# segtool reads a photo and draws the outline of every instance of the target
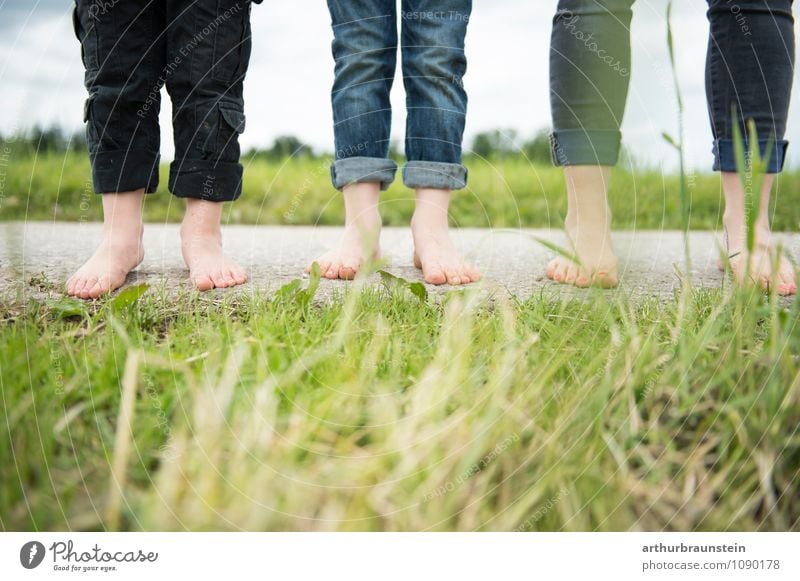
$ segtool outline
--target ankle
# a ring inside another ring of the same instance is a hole
[[[114,222],[104,222],[103,227],[102,236],[105,241],[115,245],[126,245],[141,244],[143,238],[144,228],[143,222],[139,221],[134,223],[113,221]]]
[[[566,230],[572,231],[591,228],[596,230],[601,229],[605,231],[610,231],[612,220],[612,213],[610,207],[607,203],[599,203],[590,205],[578,205],[570,204],[564,222]]]

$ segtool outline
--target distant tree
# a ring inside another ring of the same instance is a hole
[[[522,150],[529,161],[533,163],[546,164],[550,164],[552,160],[551,157],[550,132],[547,130],[540,130],[534,137],[525,142],[522,146]]]
[[[272,147],[264,151],[266,157],[273,160],[284,159],[290,157],[313,157],[313,150],[296,137],[290,135],[288,136],[280,136],[274,139]]]
[[[472,143],[472,153],[477,156],[489,159],[504,159],[518,152],[515,143],[517,139],[518,135],[517,131],[511,129],[507,130],[494,130],[480,133],[475,136]]]

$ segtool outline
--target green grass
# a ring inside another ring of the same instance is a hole
[[[800,335],[797,302],[788,308],[758,294],[704,291],[663,303],[630,304],[618,296],[591,292],[569,300],[537,295],[524,302],[482,299],[466,291],[421,300],[398,284],[385,288],[354,289],[330,303],[318,304],[295,285],[272,297],[199,296],[194,293],[169,302],[154,288],[139,299],[128,292],[90,307],[64,298],[43,302],[7,300],[0,309],[0,426],[0,529],[145,530],[800,530]]]
[[[466,161],[470,171],[470,188],[454,195],[451,209],[453,224],[463,227],[560,227],[566,211],[566,197],[561,170],[549,166],[531,165],[518,156],[498,163],[472,158]],[[272,163],[258,159],[244,161],[246,168],[242,199],[228,206],[226,218],[230,223],[263,224],[310,224],[339,225],[343,223],[342,197],[330,186],[328,160],[292,159]],[[0,197],[0,220],[101,220],[101,206],[92,192],[87,156],[82,153],[50,154],[38,156],[15,155],[12,151]],[[682,229],[679,176],[643,169],[632,172],[617,168],[614,175],[611,196],[615,229]],[[691,199],[690,223],[691,229],[715,229],[720,226],[723,207],[718,175],[696,174],[689,181],[688,188]],[[800,227],[800,172],[793,170],[783,173],[773,198],[782,210],[772,216],[775,230],[793,231]],[[381,211],[387,225],[407,225],[414,209],[413,192],[403,187],[399,180],[383,195]],[[171,197],[166,190],[167,174],[163,167],[159,194],[147,198],[146,218],[153,222],[180,221],[184,203]]]

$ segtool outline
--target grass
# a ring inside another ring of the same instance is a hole
[[[451,210],[453,224],[462,227],[561,227],[566,210],[566,196],[561,171],[556,168],[531,164],[521,157],[512,157],[502,161],[492,162],[475,158],[465,161],[470,169],[470,188],[454,195]],[[260,224],[303,224],[342,225],[343,205],[340,195],[331,187],[327,160],[306,158],[271,162],[260,159],[244,160],[246,167],[242,199],[228,206],[226,220],[231,223]],[[38,220],[101,221],[101,206],[92,191],[87,156],[82,153],[43,154],[38,156],[16,155],[12,150],[0,191],[0,220]],[[680,195],[680,177],[646,169],[631,171],[616,169],[611,194],[615,229],[684,229]],[[723,206],[718,176],[711,174],[690,175],[689,225],[691,229],[716,229],[720,228]],[[782,173],[773,200],[782,211],[772,213],[774,229],[781,231],[795,231],[800,225],[800,171],[792,170]],[[414,208],[413,193],[398,182],[383,195],[381,211],[387,225],[408,225]],[[147,198],[146,219],[153,222],[180,221],[184,203],[171,197],[166,190],[167,174],[163,167],[159,194]]]
[[[800,530],[800,338],[797,301],[786,309],[772,297],[723,290],[688,292],[672,301],[631,304],[619,295],[593,292],[569,300],[537,295],[525,301],[480,298],[478,293],[458,292],[436,297],[410,293],[401,281],[387,279],[385,287],[354,288],[330,303],[318,303],[296,282],[274,296],[188,295],[168,302],[153,288],[139,298],[137,288],[91,306],[57,297],[40,303],[19,297],[0,306],[0,393],[2,397],[0,448],[0,527],[4,530],[104,530]]]

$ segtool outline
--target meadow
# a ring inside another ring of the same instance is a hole
[[[188,295],[169,301],[155,289],[130,288],[115,297],[90,304],[59,298],[2,303],[0,310],[0,390],[3,404],[0,461],[0,528],[4,530],[515,530],[798,530],[800,526],[800,336],[797,301],[787,307],[757,292],[687,289],[673,301],[629,303],[616,294],[590,291],[577,300],[541,295],[511,300],[468,291],[428,297],[399,281],[376,287],[357,283],[333,302],[314,302],[315,279],[288,285],[275,295]]]
[[[501,159],[485,159],[473,156],[464,161],[470,170],[469,188],[455,194],[451,205],[451,218],[453,226],[502,228],[539,227],[560,228],[566,211],[566,195],[561,171],[549,165],[529,162],[522,154]],[[271,225],[342,225],[343,205],[340,194],[330,186],[329,159],[323,156],[270,160],[254,155],[243,160],[246,169],[242,197],[227,209],[225,219],[228,223]],[[80,151],[37,154],[11,152],[5,171],[0,200],[0,220],[36,220],[97,221],[102,219],[101,206],[92,190],[87,155]],[[629,167],[615,170],[611,198],[615,229],[682,229],[679,176],[675,173],[664,173],[652,168]],[[718,176],[710,173],[689,174],[690,224],[691,229],[720,229],[723,206]],[[774,229],[794,232],[800,224],[800,171],[791,169],[780,176],[773,198],[780,212],[772,211]],[[407,226],[414,209],[413,194],[398,181],[382,197],[381,211],[386,226]],[[163,165],[159,193],[148,197],[145,207],[146,220],[153,222],[180,222],[184,203],[167,193],[167,167]]]

